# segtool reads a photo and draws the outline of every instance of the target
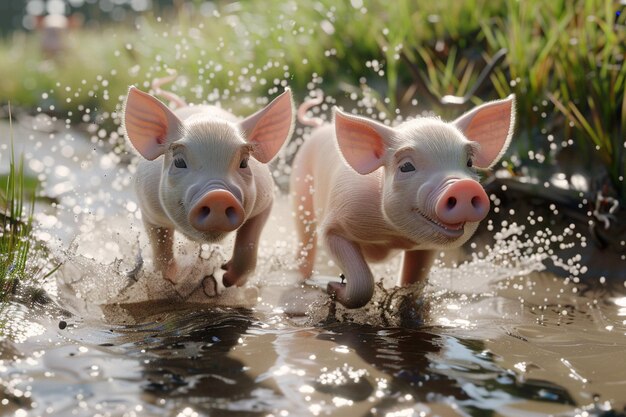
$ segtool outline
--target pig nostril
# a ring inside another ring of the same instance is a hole
[[[446,203],[447,208],[449,209],[453,209],[456,205],[457,201],[455,197],[449,197]]]
[[[237,213],[234,207],[228,207],[225,212],[225,213],[231,224],[235,224],[239,221]]]
[[[476,196],[471,199],[471,203],[474,208],[481,208],[482,206],[482,200],[477,196]]]
[[[206,219],[210,214],[211,211],[209,207],[204,206],[204,207],[201,208],[198,214],[198,216],[201,221]]]

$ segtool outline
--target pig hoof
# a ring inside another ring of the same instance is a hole
[[[222,282],[225,287],[229,287],[234,286],[241,287],[246,283],[247,279],[246,275],[238,271],[235,271],[230,261],[221,267],[225,272],[222,278]]]
[[[222,278],[223,285],[228,288],[236,284],[236,281],[231,278],[228,274],[229,267],[229,263],[228,263],[221,265],[221,269],[225,271],[225,272]]]
[[[327,292],[331,298],[331,299],[335,300],[339,300],[344,297],[343,296],[344,292],[345,294],[346,284],[342,281],[341,283],[337,282],[329,282],[327,285]]]
[[[240,287],[244,285],[246,281],[246,280],[241,277],[233,277],[227,273],[225,273],[222,280],[224,286],[227,287],[235,286]]]
[[[170,283],[175,287],[178,283],[178,279],[176,278],[179,273],[178,265],[175,263],[171,263],[171,264],[167,266],[167,268],[163,271],[162,276],[164,280]]]
[[[209,297],[214,297],[218,295],[219,295],[218,289],[218,285],[216,279],[212,276],[207,276],[203,279],[202,284],[204,293]]]
[[[216,297],[222,295],[225,289],[218,271],[212,275],[207,275],[202,281],[202,288],[207,297]]]
[[[340,303],[345,307],[351,309],[359,308],[365,306],[368,302],[371,297],[371,295],[368,297],[357,296],[349,297],[346,295],[347,287],[347,283],[331,282],[327,286],[327,292],[330,296],[332,301],[336,301]]]

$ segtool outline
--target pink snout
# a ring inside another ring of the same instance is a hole
[[[436,203],[435,212],[438,219],[444,223],[451,225],[468,222],[478,222],[485,218],[488,213],[490,206],[489,200],[481,185],[476,181],[469,179],[463,179],[456,181],[446,188]]]
[[[204,194],[201,198],[192,208],[189,214],[189,222],[195,229],[201,232],[210,232],[214,231],[229,232],[238,228],[244,222],[244,210],[240,203],[229,191],[223,190],[214,190]]]

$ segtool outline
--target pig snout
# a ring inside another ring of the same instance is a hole
[[[435,208],[435,213],[438,219],[444,223],[450,225],[454,225],[467,222],[478,222],[485,218],[488,213],[490,205],[488,197],[480,184],[472,179],[456,180],[445,188],[437,201]]]
[[[189,221],[192,227],[201,232],[208,232],[215,231],[228,232],[236,230],[244,222],[244,211],[242,206],[234,195],[228,191],[224,190],[212,190],[202,196],[193,206],[189,214]]]

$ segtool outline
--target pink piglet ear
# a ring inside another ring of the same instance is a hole
[[[515,96],[511,95],[505,99],[488,102],[477,107],[463,115],[453,122],[456,127],[460,129],[469,140],[476,142],[481,146],[474,162],[475,166],[482,168],[489,168],[499,161],[509,146],[513,134],[515,123]]]
[[[295,111],[291,91],[287,88],[284,93],[279,96],[268,105],[254,114],[241,121],[239,125],[247,141],[255,146],[252,154],[257,160],[263,163],[268,163],[273,159],[290,137],[293,131],[294,125],[294,119]]]
[[[345,160],[354,170],[363,175],[369,174],[379,168],[384,164],[384,157],[387,149],[394,135],[394,130],[384,125],[366,118],[347,114],[335,107],[334,110],[334,116],[335,132],[339,148]]]
[[[160,156],[165,150],[167,145],[181,137],[183,130],[183,125],[179,118],[163,103],[151,95],[141,91],[134,87],[130,87],[124,109],[124,125],[127,136],[134,147],[143,157],[149,160],[153,160]]]

